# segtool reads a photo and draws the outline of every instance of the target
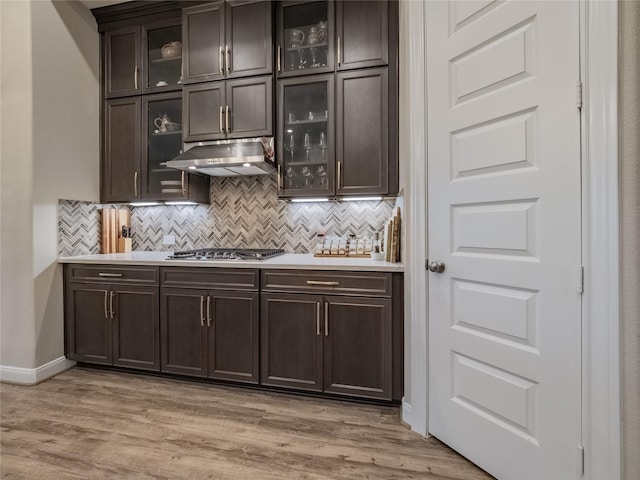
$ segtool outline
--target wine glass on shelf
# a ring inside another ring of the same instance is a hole
[[[289,137],[289,139],[286,145],[285,146],[285,150],[289,152],[290,152],[291,158],[291,162],[295,161],[294,160],[294,153],[296,149],[295,146],[295,138],[293,133],[291,133]]]
[[[312,185],[313,179],[313,174],[311,170],[308,166],[304,166],[301,171],[301,174],[303,178],[304,183],[304,187],[307,188]]]
[[[311,67],[318,67],[319,65],[317,61],[317,49],[316,47],[312,47],[311,49],[310,47],[311,58],[312,56],[312,62]]]
[[[323,162],[325,159],[325,151],[327,147],[327,143],[326,136],[325,132],[321,132],[320,135],[319,142],[319,146],[321,150],[322,158]]]
[[[306,153],[306,159],[308,163],[309,161],[309,156],[311,149],[311,142],[310,135],[309,133],[305,133],[304,138],[304,144],[303,142],[304,149]]]

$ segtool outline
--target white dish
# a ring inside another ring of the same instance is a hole
[[[159,183],[163,186],[181,186],[182,182],[179,180],[164,180]]]
[[[182,193],[182,190],[178,188],[179,189],[167,188],[165,189],[161,189],[161,193]]]

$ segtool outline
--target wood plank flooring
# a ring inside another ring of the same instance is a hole
[[[0,385],[0,472],[3,479],[263,479],[350,479],[487,479],[491,477],[435,439],[424,439],[400,424],[399,408],[365,405],[169,379],[76,367],[36,386]]]

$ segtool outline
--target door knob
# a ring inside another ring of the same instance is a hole
[[[443,261],[441,260],[437,260],[428,263],[428,270],[434,273],[442,273],[445,269],[445,265]]]

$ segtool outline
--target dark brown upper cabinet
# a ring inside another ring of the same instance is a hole
[[[337,70],[344,70],[388,65],[389,35],[389,6],[387,0],[376,0],[372,1],[336,1],[337,66]]]
[[[183,103],[185,114],[185,126],[184,141],[188,142],[234,138],[243,138],[273,135],[273,80],[271,75],[266,76],[238,79],[185,86],[183,90]]]
[[[272,30],[272,6],[270,1],[238,1],[220,1],[183,9],[184,67],[184,83],[187,84],[225,79],[271,74],[273,57]]]
[[[182,31],[180,18],[176,17],[113,29],[107,29],[104,34],[104,88],[105,98],[112,98],[181,89],[182,81]]]

